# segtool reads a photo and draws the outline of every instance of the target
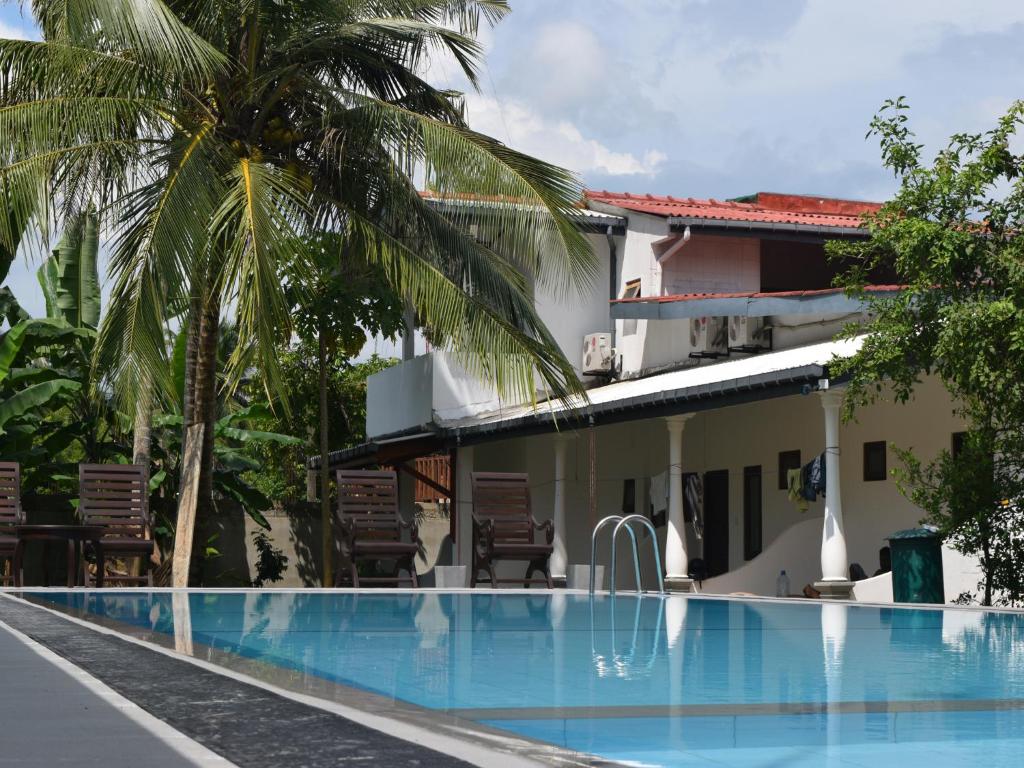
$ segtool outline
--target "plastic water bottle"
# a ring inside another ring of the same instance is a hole
[[[790,582],[785,570],[782,570],[777,578],[776,585],[776,597],[788,597],[790,593]]]

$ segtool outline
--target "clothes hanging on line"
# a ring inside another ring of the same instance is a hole
[[[793,502],[799,512],[805,513],[809,506],[808,502],[804,497],[802,491],[802,469],[799,468],[787,470],[787,495],[789,500]]]
[[[801,469],[801,479],[800,492],[802,497],[808,501],[816,501],[819,494],[824,496],[827,481],[825,455],[824,451]]]

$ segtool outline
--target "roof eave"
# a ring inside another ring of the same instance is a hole
[[[668,216],[667,220],[670,231],[680,231],[686,228],[697,229],[706,234],[719,234],[731,236],[749,236],[764,239],[810,239],[818,241],[834,239],[866,238],[871,235],[865,227],[833,226],[792,223],[717,219],[689,216]]]

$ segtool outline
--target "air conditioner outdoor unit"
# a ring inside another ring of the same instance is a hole
[[[728,320],[728,344],[729,348],[738,347],[762,347],[762,337],[763,319],[758,317],[738,316],[730,316]]]
[[[726,335],[725,318],[719,317],[692,317],[690,321],[690,338],[691,354],[702,355],[725,354],[727,351],[725,335]]]
[[[582,359],[582,373],[586,375],[602,375],[612,373],[614,369],[614,352],[611,342],[611,333],[593,333],[584,336]]]

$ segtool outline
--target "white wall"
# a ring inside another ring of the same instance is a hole
[[[367,380],[367,402],[366,433],[369,438],[385,435],[429,423],[433,415],[433,356],[424,355],[391,367],[370,376]]]
[[[660,294],[661,272],[653,255],[652,243],[669,235],[667,219],[629,211],[629,226],[623,247],[620,249],[618,270],[619,280],[617,295],[621,296],[627,283],[636,279],[641,279],[641,296],[651,296]],[[644,350],[647,331],[654,321],[634,320],[618,320],[616,324],[616,342],[621,358],[622,370],[627,373],[637,371],[644,367]]]
[[[495,388],[469,375],[450,353],[435,351],[398,364],[373,375],[367,379],[367,437],[372,438],[429,425],[432,421],[462,418],[497,409],[501,404]]]
[[[503,403],[494,387],[470,376],[451,352],[435,351],[430,355],[433,359],[432,373],[433,391],[432,407],[435,415],[435,421],[463,418],[498,409]]]
[[[596,262],[594,279],[580,291],[573,290],[566,296],[547,288],[538,288],[535,294],[535,306],[540,317],[571,364],[580,372],[582,344],[585,334],[611,331],[609,295],[609,251],[606,235],[590,234],[587,239],[593,250]],[[616,237],[618,252],[622,252],[624,237]]]
[[[766,323],[772,327],[772,346],[774,350],[788,349],[815,343],[833,338],[842,331],[844,326],[856,318],[849,316],[817,316],[800,314],[798,315],[779,315],[765,318]]]

